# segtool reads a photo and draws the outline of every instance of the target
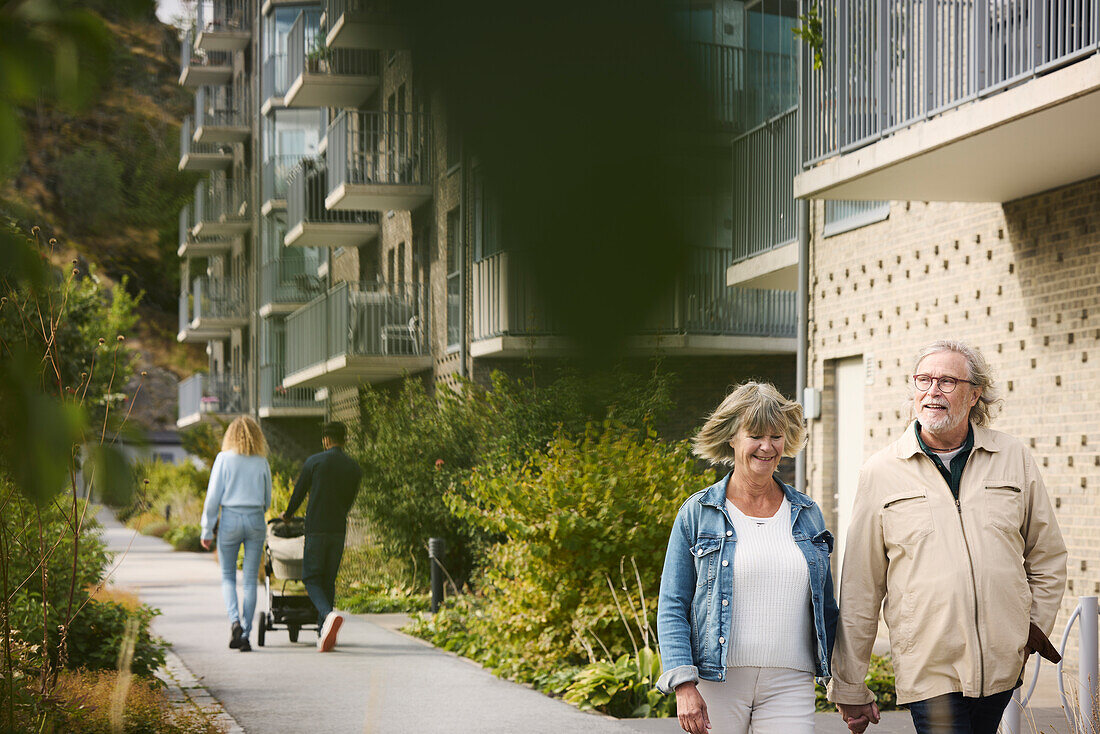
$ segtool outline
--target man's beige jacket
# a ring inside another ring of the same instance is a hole
[[[845,546],[840,587],[840,615],[827,695],[832,702],[863,705],[875,698],[864,682],[882,605],[889,631],[899,704],[955,692],[974,698],[1014,688],[1022,671],[1031,620],[1049,636],[1065,589],[1067,553],[1047,492],[1032,455],[1019,440],[1000,432],[974,426],[974,446],[962,475],[958,503],[938,469],[918,446],[913,423],[897,441],[872,456],[862,467]]]

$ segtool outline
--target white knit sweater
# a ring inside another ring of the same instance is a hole
[[[791,531],[791,505],[785,497],[777,513],[772,518],[755,518],[747,516],[728,500],[726,504],[736,535],[733,565],[733,590],[730,598],[732,621],[728,665],[736,667],[775,667],[814,672],[814,639],[809,572],[805,558],[793,539]]]

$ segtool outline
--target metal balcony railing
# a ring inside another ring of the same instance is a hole
[[[1098,51],[1100,0],[1004,0],[996,3],[967,0],[901,0],[881,3],[871,0],[824,0],[819,6],[824,36],[822,69],[812,69],[813,53],[803,54],[805,80],[803,95],[805,150],[801,153],[806,164],[867,145],[895,131],[962,104],[1008,88]]]
[[[285,367],[281,362],[261,365],[259,369],[259,408],[323,408],[323,403],[319,403],[315,398],[316,391],[312,388],[293,387],[289,388],[282,387],[282,380],[286,373]]]
[[[285,154],[271,156],[264,160],[262,167],[262,201],[283,200],[287,197],[289,175],[303,158],[305,154]]]
[[[181,45],[181,77],[192,67],[204,67],[208,68],[219,67],[224,67],[228,68],[232,66],[232,54],[224,51],[209,51],[196,48],[194,42],[197,31],[193,28],[187,30]]]
[[[330,192],[343,184],[410,184],[417,185],[430,183],[430,121],[427,116],[414,113],[376,112],[345,110],[340,112],[328,128],[328,187]]]
[[[251,222],[248,209],[249,199],[249,188],[247,180],[232,180],[212,175],[209,180],[200,182],[196,185],[194,203],[194,224],[223,224],[230,223],[247,224]]]
[[[305,248],[288,248],[289,252],[280,251],[280,257],[261,266],[261,305],[274,304],[304,304],[325,292],[325,283],[317,275],[317,267],[323,259],[320,253],[304,252]]]
[[[199,0],[196,4],[196,28],[201,32],[246,31],[250,29],[249,0]]]
[[[195,95],[195,123],[197,127],[207,126],[248,128],[250,124],[250,98],[247,85],[239,81],[231,85],[211,86],[200,86]]]
[[[205,414],[226,414],[245,413],[248,408],[244,378],[236,375],[217,375],[212,377],[205,373],[198,373],[178,383],[178,417],[180,421]]]
[[[757,51],[711,43],[696,43],[694,49],[696,66],[705,88],[709,93],[713,113],[719,123],[734,130],[745,131],[796,106],[798,99],[797,57],[776,53]]]
[[[287,78],[292,80],[304,73],[340,76],[378,76],[381,66],[381,54],[377,51],[361,49],[328,48],[319,29],[319,13],[302,12],[292,26],[287,38]]]
[[[195,142],[193,138],[194,130],[194,115],[186,115],[182,122],[180,136],[180,154],[181,160],[186,156],[191,154],[202,155],[224,155],[229,150],[225,144],[204,142]]]
[[[306,160],[302,161],[291,173],[288,179],[287,198],[287,222],[288,232],[300,224],[379,224],[380,216],[377,211],[329,210],[324,206],[327,190],[326,173],[323,161]]]
[[[537,297],[536,282],[531,267],[524,267],[524,261],[516,252],[501,252],[473,263],[472,278],[474,299],[471,337],[473,341],[504,335],[536,336],[560,333],[559,325],[551,316],[542,300]],[[453,316],[456,325],[459,314],[455,312]]]
[[[343,282],[287,317],[287,373],[291,374],[323,363],[337,356],[409,357],[429,354],[427,312],[424,306],[422,289],[418,284],[354,283]]]
[[[180,309],[181,331],[200,325],[203,320],[243,319],[247,316],[248,310],[245,285],[242,279],[205,275],[196,277],[192,282],[190,293],[182,293]]]
[[[734,199],[733,262],[739,262],[795,240],[797,236],[796,207],[791,182],[799,169],[797,146],[797,111],[793,109],[735,139],[733,146],[733,161],[734,191],[740,192]]]
[[[264,60],[262,68],[262,99],[266,101],[274,97],[283,97],[289,86],[289,81],[287,75],[286,53],[274,53]]]

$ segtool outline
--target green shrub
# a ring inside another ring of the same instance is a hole
[[[662,670],[659,656],[652,648],[644,647],[635,655],[624,654],[614,661],[599,661],[589,664],[574,675],[572,680],[565,689],[563,698],[582,710],[595,709],[619,718],[658,718],[675,714],[675,698],[661,693],[654,688]]]
[[[131,610],[126,605],[113,601],[99,601],[92,599],[83,607],[70,628],[67,640],[68,667],[92,670],[117,669],[120,648],[125,637],[127,620],[132,617],[138,621],[131,670],[135,675],[150,676],[164,663],[168,643],[151,635],[149,628],[151,620],[161,612],[143,604]]]
[[[122,166],[112,153],[100,144],[93,144],[62,157],[57,164],[57,186],[61,209],[65,213],[67,221],[74,231],[85,233],[100,233],[108,223],[114,222],[122,209]]]
[[[177,551],[199,552],[203,550],[201,543],[201,527],[196,524],[183,524],[174,527],[165,534],[164,539]]]

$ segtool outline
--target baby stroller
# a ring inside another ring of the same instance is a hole
[[[317,630],[318,612],[308,596],[294,583],[289,590],[287,582],[300,582],[303,576],[304,536],[304,518],[294,518],[286,522],[277,517],[268,521],[264,552],[264,579],[268,602],[267,611],[260,615],[257,640],[259,646],[265,646],[266,631],[285,628],[292,643],[297,643],[300,630],[304,628]]]

